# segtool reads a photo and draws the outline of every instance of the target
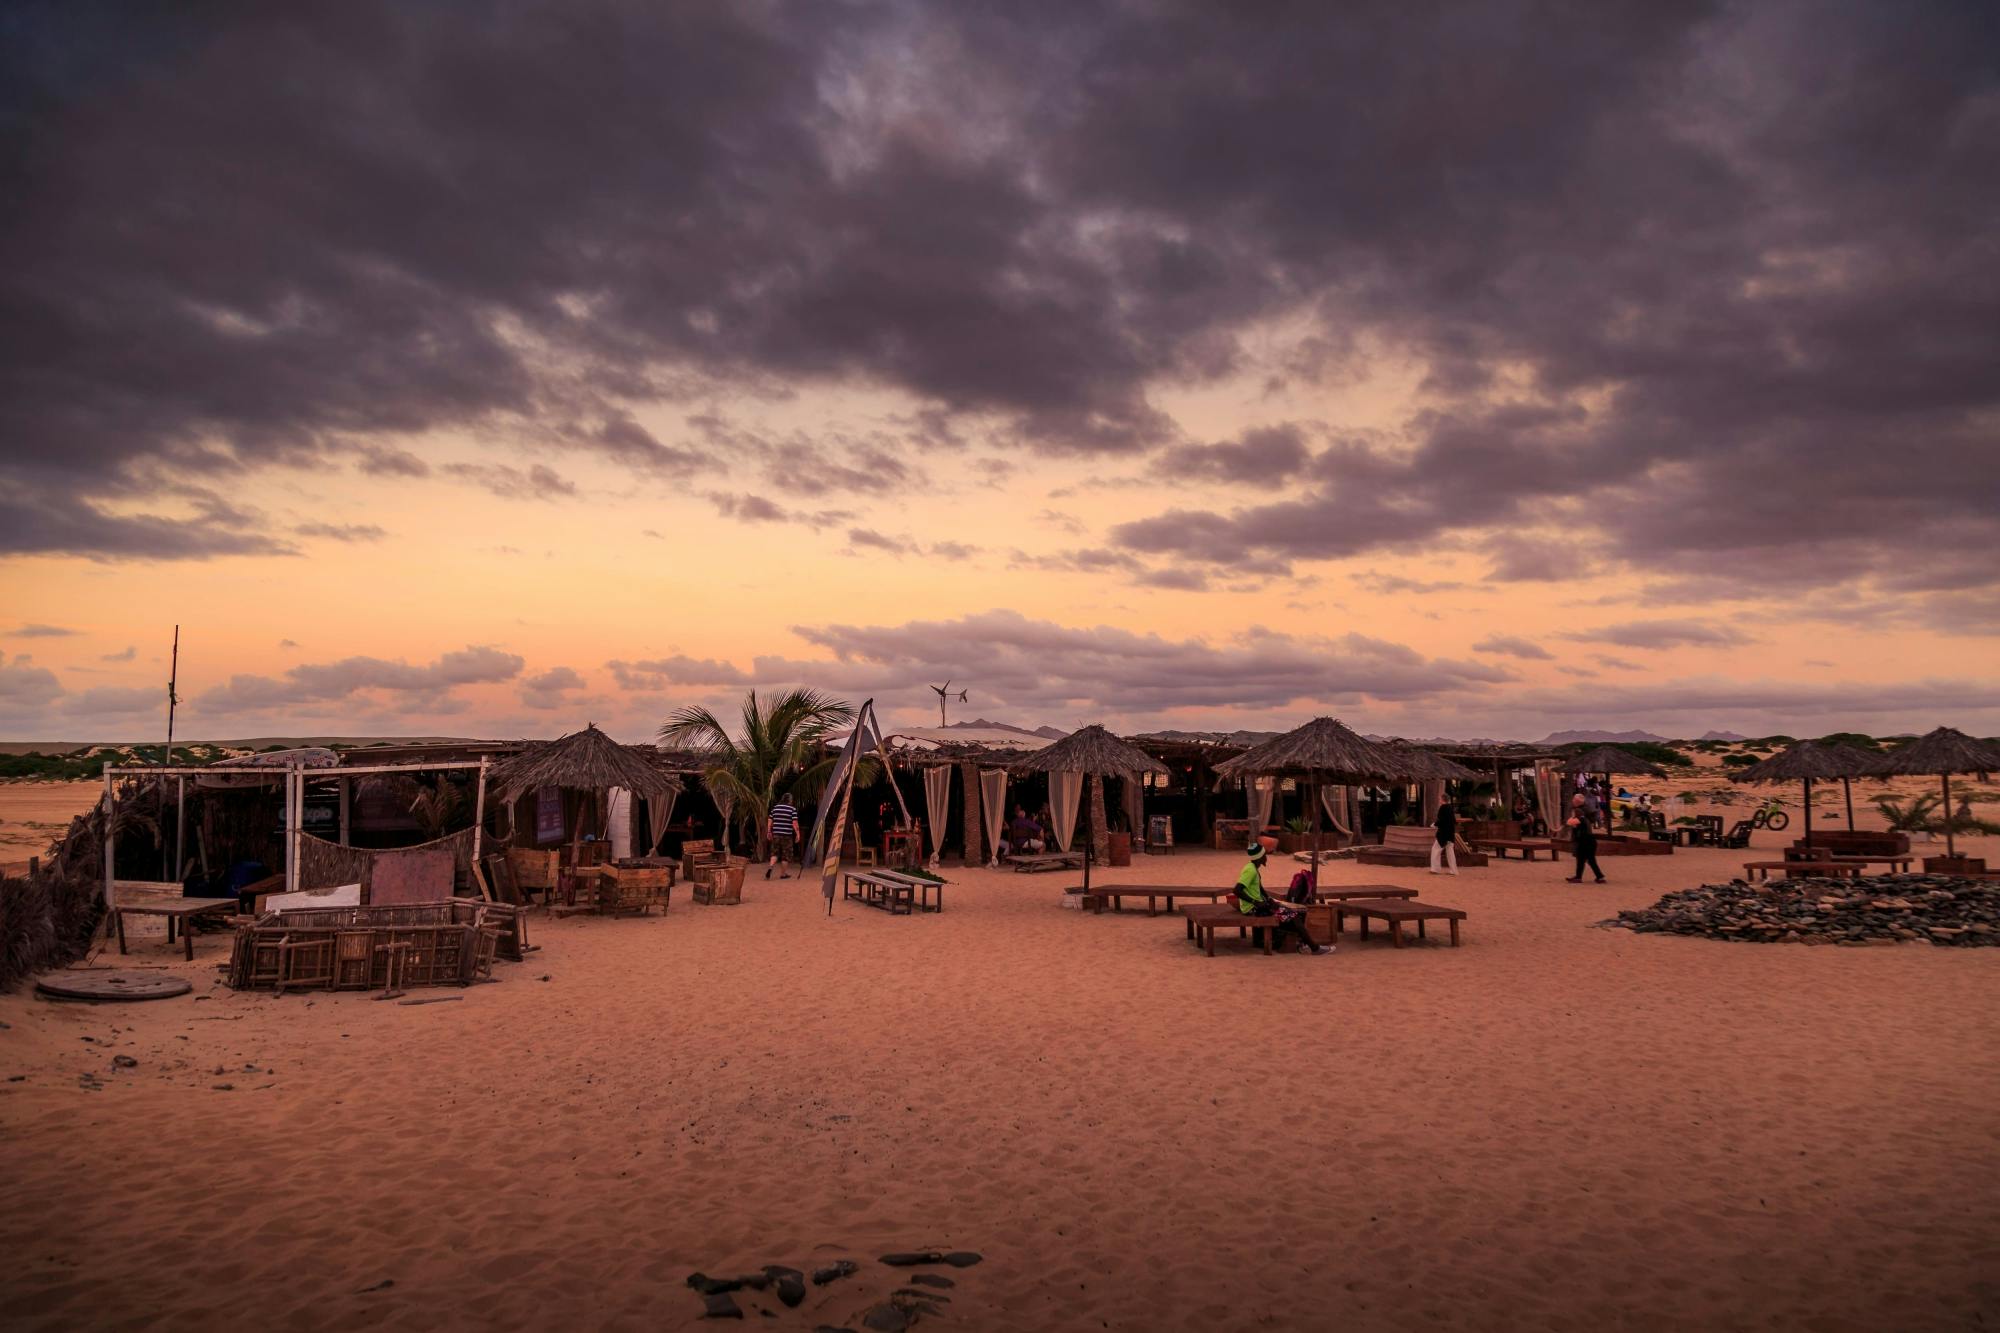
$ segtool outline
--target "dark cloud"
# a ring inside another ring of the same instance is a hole
[[[795,510],[780,505],[764,496],[744,493],[710,492],[707,497],[716,507],[718,513],[745,523],[794,523],[818,529],[834,525],[853,518],[852,511],[839,509]]]
[[[348,543],[372,542],[381,540],[388,534],[382,527],[371,524],[336,524],[320,522],[309,522],[300,525],[294,529],[295,535],[302,537],[314,537]]]
[[[1605,668],[1626,671],[1641,671],[1645,669],[1640,664],[1612,655],[1598,653],[1592,655],[1592,659]]]
[[[517,678],[526,663],[522,657],[488,646],[473,646],[443,654],[434,662],[424,666],[360,655],[322,664],[300,664],[275,677],[242,673],[197,695],[190,703],[195,716],[226,715],[298,708],[309,710],[367,695],[394,700],[394,707],[408,711],[447,711],[454,703],[450,692],[458,686],[497,683]]]
[[[537,463],[524,470],[498,463],[455,463],[444,465],[443,472],[481,487],[500,498],[518,500],[552,500],[577,496],[577,487],[547,466]]]
[[[1685,646],[1734,647],[1754,642],[1753,636],[1733,627],[1704,621],[1662,619],[1621,623],[1566,634],[1562,637],[1585,642],[1601,642],[1629,648],[1662,649]]]
[[[524,678],[521,683],[520,699],[525,706],[539,710],[553,710],[566,706],[572,702],[569,695],[585,688],[585,680],[573,669],[566,666],[556,666]]]
[[[59,680],[50,669],[33,664],[27,657],[18,655],[10,661],[0,656],[0,713],[11,715],[29,713],[46,707],[62,695],[63,690]]]
[[[1292,422],[1279,425],[1246,429],[1234,442],[1178,445],[1164,450],[1156,461],[1157,471],[1177,479],[1270,485],[1281,482],[1303,469],[1309,456],[1305,428]]]
[[[128,647],[120,652],[100,656],[100,661],[109,662],[124,662],[136,660],[136,645],[128,645]]]
[[[1554,655],[1538,644],[1523,637],[1500,634],[1493,634],[1470,646],[1473,651],[1505,655],[1527,660],[1551,660]]]
[[[1984,613],[1990,572],[1921,568],[1937,545],[1990,550],[2000,509],[2000,452],[1992,448],[2000,338],[1990,221],[2000,209],[1993,7],[1714,3],[1248,6],[1178,4],[658,6],[602,0],[484,10],[360,1],[337,6],[165,7],[108,28],[88,5],[43,5],[12,15],[0,65],[9,223],[0,282],[0,551],[187,560],[273,548],[249,526],[156,512],[161,476],[218,484],[256,468],[349,462],[376,477],[422,475],[402,442],[447,429],[685,476],[708,451],[639,426],[633,407],[832,385],[896,390],[914,433],[875,459],[814,439],[815,476],[874,486],[922,449],[969,437],[1056,454],[1162,450],[1209,478],[1289,469],[1282,499],[1139,519],[1110,540],[1177,569],[1286,563],[1532,532],[1492,549],[1495,579],[1542,579],[1574,569],[1531,534],[1561,530],[1602,563],[1689,576],[1800,569],[1819,587],[1907,568],[1911,601],[1960,597],[1941,617]],[[1187,445],[1160,392],[1220,379],[1338,381],[1379,357],[1407,359],[1422,378],[1423,412],[1380,435],[1338,440],[1310,459],[1255,441]]]
[[[7,633],[6,637],[21,639],[75,637],[83,632],[71,628],[39,623],[26,623]]]
[[[695,659],[677,654],[668,657],[630,661],[613,659],[606,664],[620,688],[629,691],[657,691],[676,686],[736,685],[750,683],[751,677],[731,664],[711,659]]]

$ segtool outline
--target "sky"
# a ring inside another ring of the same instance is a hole
[[[149,740],[163,734],[168,644],[181,626],[179,734],[555,735],[589,722],[646,740],[673,709],[802,685],[875,701],[890,723],[936,721],[933,683],[969,692],[953,714],[1045,726],[1281,728],[1327,713],[1378,734],[1535,739],[1555,729],[2000,732],[2000,8],[1978,3],[1507,4],[906,3],[104,4],[65,0],[0,13],[0,378],[0,739]]]

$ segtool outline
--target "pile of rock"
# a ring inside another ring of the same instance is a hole
[[[1857,879],[1805,877],[1755,884],[1740,880],[1668,894],[1649,908],[1621,911],[1617,919],[1603,923],[1643,932],[1661,932],[1742,941],[1816,944],[1872,945],[1924,940],[1942,946],[2000,946],[2000,882],[1922,873]]]

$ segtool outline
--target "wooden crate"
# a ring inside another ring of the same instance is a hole
[[[731,858],[725,862],[710,862],[697,865],[692,891],[695,903],[705,905],[737,905],[741,902],[744,877],[749,863],[741,858]]]
[[[612,865],[599,868],[600,909],[607,913],[645,913],[657,904],[664,911],[668,908],[675,871],[672,866],[625,867]]]
[[[529,848],[509,847],[506,854],[513,871],[516,885],[522,890],[546,892],[554,888],[560,864],[560,849],[545,850]]]

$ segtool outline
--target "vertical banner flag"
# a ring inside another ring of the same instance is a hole
[[[878,748],[882,745],[870,698],[861,705],[835,768],[820,798],[813,833],[804,859],[808,862],[818,859],[821,865],[822,889],[830,913],[849,813],[853,779],[860,757],[871,748]]]

